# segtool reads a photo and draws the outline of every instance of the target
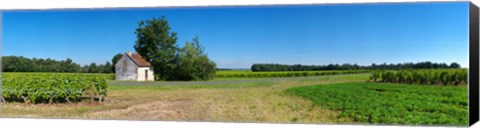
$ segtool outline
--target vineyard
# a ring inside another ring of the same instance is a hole
[[[404,70],[392,71],[388,70],[376,71],[372,72],[370,77],[370,81],[376,82],[399,83],[415,84],[432,85],[458,85],[467,83],[467,69],[417,69],[415,70]]]
[[[69,102],[73,101],[76,102],[80,101],[81,97],[86,95],[93,99],[98,98],[100,102],[107,96],[108,84],[106,79],[111,79],[113,75],[107,74],[91,74],[69,73],[3,73],[2,78],[2,101],[19,101],[35,103],[42,102],[46,102],[50,103],[57,102]]]
[[[253,72],[249,70],[239,70],[237,71],[217,71],[216,73],[216,77],[219,78],[255,78],[276,77],[298,77],[315,76],[332,75],[349,74],[364,73],[368,73],[371,71],[367,70],[339,70],[319,71],[291,71],[271,72]]]
[[[356,122],[374,124],[388,124],[441,125],[468,125],[468,104],[467,88],[459,86],[432,86],[410,85],[390,83],[384,83],[358,82],[356,83],[344,83],[298,87],[294,87],[286,90],[287,93],[305,98],[313,101],[314,104],[322,106],[320,107],[342,112],[339,116],[351,118]]]

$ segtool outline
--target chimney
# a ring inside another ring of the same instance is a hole
[[[129,51],[125,52],[127,53],[127,55],[131,56],[131,52]]]

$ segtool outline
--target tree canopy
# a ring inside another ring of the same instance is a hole
[[[164,16],[158,19],[157,18],[141,21],[138,23],[139,25],[135,32],[137,39],[134,46],[136,52],[142,56],[154,66],[155,78],[163,80],[168,80],[173,78],[170,77],[174,76],[175,64],[175,56],[178,50],[177,41],[177,32],[172,32],[167,20],[166,20]]]
[[[158,80],[206,80],[214,78],[216,65],[213,61],[209,60],[207,56],[204,52],[205,47],[200,44],[198,37],[194,37],[193,42],[187,42],[183,48],[179,48],[177,45],[177,33],[172,31],[165,17],[163,16],[160,18],[156,18],[144,20],[139,22],[139,25],[135,32],[137,39],[134,46],[136,52],[142,56],[153,65],[154,69],[155,77]]]
[[[182,49],[180,49],[179,53],[176,60],[177,60],[177,64],[176,75],[175,79],[178,80],[205,80],[212,79],[215,75],[215,69],[216,65],[213,61],[209,60],[207,55],[204,52],[205,47],[200,44],[198,37],[195,37],[191,43],[187,41]]]

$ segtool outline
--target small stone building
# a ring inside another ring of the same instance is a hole
[[[154,79],[154,75],[153,68],[149,62],[144,59],[141,55],[129,52],[126,52],[117,62],[115,65],[116,76],[115,77],[116,80],[122,80],[143,81],[153,81]]]

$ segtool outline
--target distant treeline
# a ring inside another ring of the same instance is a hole
[[[37,58],[32,58],[32,59],[21,56],[2,56],[2,66],[3,72],[65,72],[88,73],[113,73],[114,71],[113,65],[108,61],[104,64],[97,65],[96,63],[91,63],[90,65],[86,65],[82,66],[79,64],[72,62],[72,60],[68,58],[65,60],[56,60],[48,58],[47,59]]]
[[[408,63],[388,64],[384,63],[378,65],[374,63],[372,65],[368,66],[362,66],[355,64],[346,64],[338,65],[340,64],[318,65],[303,65],[297,64],[293,65],[279,64],[254,64],[251,66],[251,70],[255,72],[258,71],[304,71],[327,70],[356,70],[389,69],[393,70],[406,69],[434,69],[439,68],[443,69],[448,68],[462,68],[459,64],[454,62],[449,65],[445,63],[434,63],[427,61],[423,62],[415,63]]]

